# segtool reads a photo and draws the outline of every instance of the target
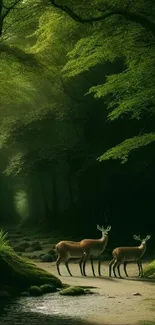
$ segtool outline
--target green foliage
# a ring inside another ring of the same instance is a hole
[[[72,151],[81,140],[85,121],[83,117],[87,116],[88,107],[69,97],[65,88],[70,82],[69,78],[73,77],[72,82],[76,84],[79,75],[85,76],[95,68],[110,63],[115,67],[121,61],[121,69],[116,73],[109,73],[100,84],[96,82],[92,82],[87,93],[91,99],[93,94],[95,99],[102,100],[103,105],[108,111],[107,115],[110,121],[127,116],[138,120],[144,116],[153,117],[155,112],[155,94],[154,90],[155,78],[155,71],[154,62],[155,50],[153,34],[142,24],[115,12],[119,10],[127,11],[131,14],[143,14],[148,19],[152,18],[155,11],[155,6],[150,0],[147,4],[142,0],[132,3],[126,9],[126,4],[119,0],[104,1],[96,0],[91,2],[83,1],[82,4],[74,0],[66,0],[65,4],[83,19],[99,17],[105,13],[114,11],[115,15],[110,15],[102,21],[84,25],[78,23],[59,8],[55,8],[52,2],[36,1],[29,0],[24,2],[19,0],[15,10],[11,10],[4,20],[0,59],[1,59],[0,78],[0,102],[1,106],[0,113],[0,148],[3,153],[3,162],[1,168],[7,175],[18,175],[33,168],[42,162],[51,163],[55,160],[64,159],[67,151]],[[149,134],[129,139],[112,149],[102,156],[99,161],[111,158],[125,160],[131,151],[154,140],[153,132]],[[9,1],[5,0],[5,6],[9,6]],[[82,89],[82,85],[77,83],[78,87]],[[57,4],[62,5],[61,0]],[[7,10],[3,7],[3,13]]]
[[[75,296],[77,296],[86,294],[85,290],[83,288],[76,286],[78,287],[74,286],[70,286],[70,287],[63,289],[59,292],[61,296],[62,295]]]
[[[42,291],[41,291],[40,287],[36,286],[31,286],[29,289],[29,293],[33,296],[38,296],[42,295]]]
[[[75,77],[80,74],[85,73],[95,67],[100,65],[104,65],[108,62],[118,65],[121,60],[124,66],[119,73],[111,73],[103,78],[103,83],[91,86],[86,95],[93,94],[94,98],[102,100],[104,106],[108,111],[108,119],[112,121],[119,118],[127,116],[139,120],[145,115],[147,117],[154,117],[155,113],[155,68],[154,64],[155,48],[155,42],[152,36],[144,26],[138,23],[120,17],[116,14],[101,22],[93,29],[91,28],[88,36],[80,39],[72,50],[68,54],[68,61],[62,70],[66,78]],[[124,162],[131,151],[147,144],[154,140],[154,133],[135,137],[129,139],[109,150],[99,158],[99,162],[111,158],[116,159],[120,159]],[[132,5],[132,11],[139,15],[139,11],[144,13],[146,9],[144,1],[138,1],[136,5]],[[124,10],[119,1],[110,1],[109,7],[120,8]],[[150,1],[146,17],[150,17],[152,10],[155,11],[155,7]],[[105,9],[107,4],[105,0]]]
[[[6,251],[11,251],[12,249],[9,243],[9,240],[6,238],[8,238],[8,234],[3,231],[5,230],[1,229],[0,230],[0,253]]]
[[[155,260],[153,261],[149,264],[149,265],[145,267],[144,272],[144,277],[155,278]]]
[[[41,291],[43,294],[48,293],[52,293],[56,291],[56,287],[48,284],[43,284],[45,285],[40,286]]]
[[[113,160],[120,159],[124,164],[127,160],[129,155],[132,151],[149,144],[154,141],[155,141],[155,133],[150,133],[148,134],[144,134],[140,136],[136,136],[130,139],[128,139],[124,141],[118,145],[112,148],[107,151],[102,155],[98,158],[99,162],[106,161],[104,160],[115,159]]]

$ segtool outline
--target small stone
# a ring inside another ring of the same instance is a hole
[[[108,298],[117,298],[114,296],[108,296]]]
[[[140,296],[142,295],[138,292],[132,294],[135,296]]]

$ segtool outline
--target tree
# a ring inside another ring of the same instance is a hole
[[[155,71],[154,67],[155,45],[154,37],[155,33],[155,22],[154,20],[155,6],[152,0],[148,2],[147,7],[145,1],[138,1],[135,5],[134,1],[129,1],[123,5],[121,1],[102,2],[98,1],[94,1],[92,5],[91,17],[89,16],[87,6],[82,9],[73,2],[72,7],[62,5],[55,1],[50,1],[53,6],[65,12],[75,20],[81,23],[95,23],[91,29],[92,34],[80,39],[72,51],[68,54],[69,60],[63,70],[67,77],[73,77],[91,69],[99,64],[103,64],[109,61],[115,64],[119,59],[124,61],[124,69],[118,74],[108,75],[106,81],[102,84],[96,85],[91,87],[88,94],[93,93],[96,99],[103,99],[109,111],[108,119],[112,121],[121,117],[127,116],[138,120],[144,117],[146,121],[142,129],[139,129],[138,137],[134,133],[133,138],[126,140],[100,157],[100,161],[110,158],[121,158],[126,161],[128,154],[133,150],[144,145],[151,143],[155,138],[154,129],[151,133],[147,133],[146,130],[150,131],[148,126],[150,119],[154,118],[155,90]]]

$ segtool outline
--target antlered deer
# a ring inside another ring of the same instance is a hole
[[[143,270],[142,266],[141,259],[144,254],[146,250],[146,243],[151,237],[151,235],[147,235],[146,238],[142,239],[138,236],[134,235],[133,238],[141,242],[140,246],[132,247],[118,247],[114,249],[112,253],[113,257],[113,258],[109,264],[109,275],[111,278],[111,269],[113,265],[113,272],[115,277],[117,277],[116,274],[115,269],[117,266],[118,273],[120,278],[121,278],[120,269],[120,265],[123,264],[124,264],[124,271],[127,277],[128,275],[126,271],[126,267],[128,262],[137,262],[139,270],[139,275],[143,276]]]
[[[102,237],[99,239],[85,239],[80,242],[80,245],[84,253],[80,263],[82,269],[82,263],[83,265],[83,275],[86,276],[85,268],[86,266],[86,262],[90,256],[93,275],[95,276],[95,273],[93,263],[93,257],[98,257],[98,273],[100,277],[101,275],[100,267],[101,265],[101,255],[104,251],[107,245],[108,239],[108,232],[110,231],[111,227],[112,226],[108,226],[108,227],[104,229],[103,225],[101,228],[98,224],[97,226],[97,229],[102,232]]]

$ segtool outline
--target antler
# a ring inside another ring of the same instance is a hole
[[[97,223],[97,229],[101,231],[102,231],[102,229]]]
[[[138,236],[134,234],[133,237],[135,240],[141,241],[141,239],[139,235]]]
[[[147,235],[146,237],[146,241],[150,239],[151,237],[151,235]]]

